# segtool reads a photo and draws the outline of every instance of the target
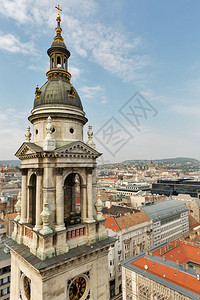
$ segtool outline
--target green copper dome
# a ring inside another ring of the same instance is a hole
[[[60,79],[51,79],[45,83],[41,88],[42,89],[36,88],[36,95],[34,103],[34,109],[43,106],[49,106],[53,107],[62,106],[70,106],[75,107],[81,110],[83,110],[82,104],[78,94],[77,92],[69,81],[67,81]]]

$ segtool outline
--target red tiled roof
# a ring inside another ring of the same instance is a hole
[[[7,214],[7,216],[9,220],[13,220],[17,217],[17,213],[10,213],[12,214]]]
[[[172,268],[164,264],[162,264],[158,262],[153,261],[145,257],[143,257],[131,263],[133,265],[150,273],[176,284],[193,292],[199,294],[200,292],[200,285],[198,280],[193,276],[185,272],[183,272],[177,269]],[[147,270],[146,271],[145,266],[149,266]]]
[[[160,249],[160,248],[153,252],[153,254],[162,257],[163,255],[167,258],[165,259],[176,262],[177,260],[182,264],[188,261],[188,257],[186,252],[182,244],[183,243],[178,242],[179,245],[175,247],[175,242],[170,242],[172,249],[165,252],[166,246],[165,247],[161,247],[164,251],[165,253],[162,255],[161,256]]]
[[[198,263],[199,265],[200,263],[200,247],[196,245],[193,246],[191,243],[183,243],[183,245],[185,252],[186,252],[190,262],[191,261]]]
[[[114,218],[112,217],[108,217],[107,219],[106,217],[105,228],[110,229],[112,229],[114,231],[119,231],[120,229],[116,223]]]
[[[121,229],[125,229],[125,228],[133,226],[144,222],[149,221],[149,219],[143,211],[141,211],[133,214],[127,215],[120,217],[116,218],[116,221],[118,225]]]
[[[200,284],[195,275],[185,272],[181,270],[177,267],[177,268],[172,267],[166,264],[164,260],[161,263],[153,259],[154,255],[161,257],[165,256],[166,262],[171,261],[175,262],[178,261],[181,265],[190,261],[195,263],[200,264],[200,245],[193,245],[192,243],[184,242],[177,240],[172,242],[167,245],[161,247],[153,252],[152,260],[145,256],[139,258],[130,263],[130,264],[148,272],[152,274],[160,277],[166,280],[178,285],[195,293],[200,294]],[[162,251],[159,250],[162,249]]]

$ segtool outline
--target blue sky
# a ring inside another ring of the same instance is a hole
[[[182,156],[192,157],[200,159],[200,117],[200,20],[199,16],[200,6],[200,1],[172,0],[165,1],[145,0],[117,0],[113,1],[103,0],[99,1],[89,0],[62,0],[58,3],[63,10],[61,14],[63,31],[62,35],[71,54],[69,61],[69,71],[72,75],[72,82],[79,93],[89,122],[93,127],[98,150],[104,153],[102,162],[122,161],[128,159],[151,159]],[[13,159],[16,151],[23,142],[29,115],[33,105],[35,88],[37,83],[41,87],[46,81],[46,72],[49,68],[49,59],[45,51],[50,47],[55,33],[57,10],[54,8],[58,1],[18,0],[0,1],[0,83],[1,87],[0,108],[0,159]]]

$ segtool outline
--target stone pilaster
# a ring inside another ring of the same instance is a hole
[[[81,190],[81,218],[83,223],[86,222],[87,218],[87,186],[88,185],[84,184],[80,186]]]
[[[64,220],[64,198],[63,179],[63,168],[56,168],[55,172],[56,176],[56,224],[55,229],[56,231],[60,231],[66,229],[65,227]]]
[[[93,174],[93,168],[89,168],[85,169],[87,170],[87,201],[88,217],[87,222],[89,223],[94,222],[93,211],[93,184],[92,186],[93,182],[92,183],[93,176],[92,178]]]
[[[41,215],[42,203],[41,198],[42,188],[43,170],[42,168],[37,168],[36,171],[37,178],[36,185],[36,223],[34,229],[34,230],[38,231],[39,230],[42,228]]]
[[[27,168],[23,168],[21,169],[22,177],[22,186],[21,203],[21,218],[20,223],[26,223],[27,221],[27,176],[28,170]]]

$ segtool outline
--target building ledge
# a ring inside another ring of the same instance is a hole
[[[87,244],[71,249],[67,252],[63,254],[49,258],[45,260],[41,260],[36,256],[31,253],[29,248],[23,244],[19,244],[10,238],[7,242],[6,240],[6,245],[11,251],[20,256],[34,268],[39,272],[46,271],[51,268],[56,267],[56,266],[74,259],[76,259],[82,256],[89,255],[92,253],[96,252],[104,248],[104,249],[108,248],[113,244],[115,243],[116,239],[111,237],[109,237],[105,239],[91,244]]]

